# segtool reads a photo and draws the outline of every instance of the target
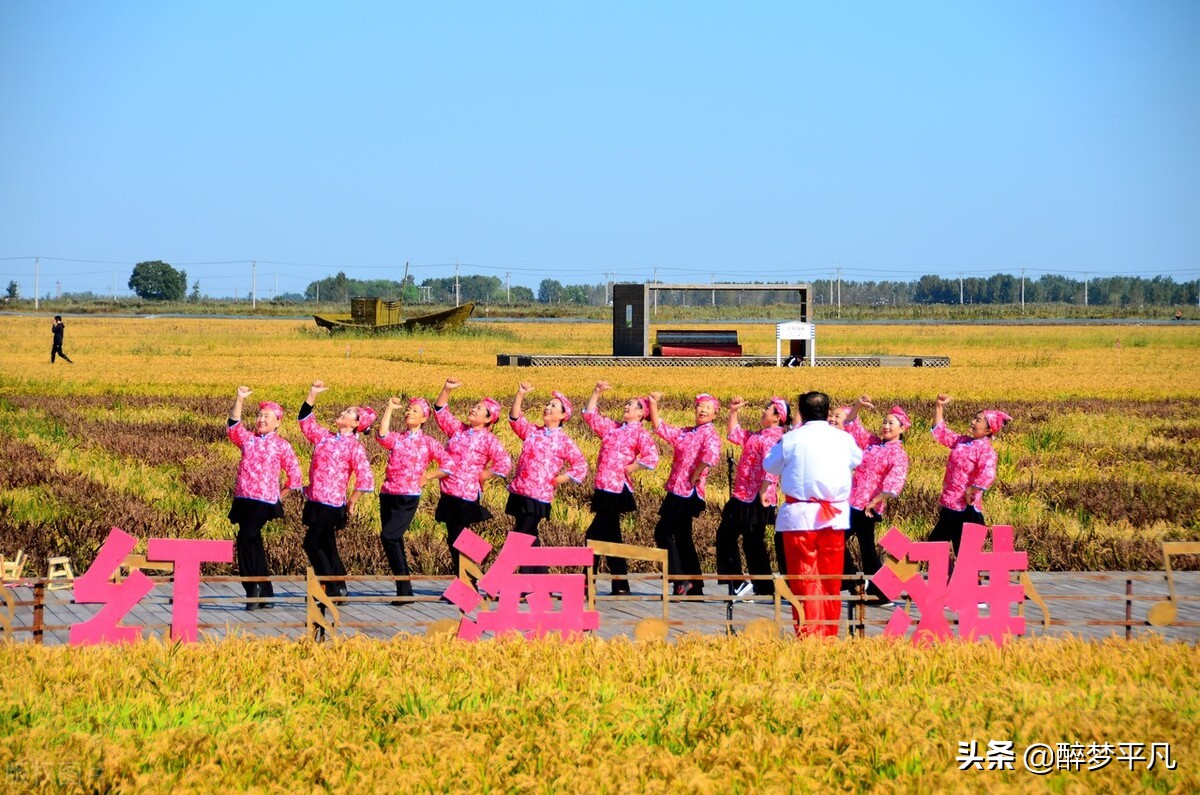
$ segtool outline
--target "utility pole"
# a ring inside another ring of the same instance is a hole
[[[1084,287],[1084,306],[1087,307],[1088,305],[1088,288],[1089,274],[1085,272]]]
[[[456,259],[455,272],[455,305],[456,307],[460,305],[460,292],[459,269],[459,264]]]
[[[658,291],[657,286],[654,290],[654,317],[657,317],[657,312],[659,289]],[[657,275],[657,267],[653,271],[653,281],[656,286],[658,282]]]
[[[251,292],[252,304],[252,309],[256,307],[256,261],[252,261],[252,288]]]
[[[834,303],[834,279],[831,278],[829,283],[830,291],[829,303],[831,307]]]
[[[318,305],[320,302],[320,283],[318,280],[316,283],[315,300]]]
[[[61,292],[62,294],[61,285],[61,281],[56,281],[56,300],[61,299]]]
[[[511,304],[510,272],[505,272],[506,298],[506,303]]]
[[[840,320],[841,300],[841,269],[839,266],[837,269],[837,316]]]
[[[1021,278],[1020,297],[1022,314],[1024,314],[1025,308],[1025,268],[1021,268]]]
[[[959,283],[960,281],[960,306],[964,304],[964,297],[963,276],[960,271]]]
[[[40,258],[35,256],[35,287],[34,291],[35,305],[35,310],[39,308],[40,274]]]
[[[715,299],[715,287],[711,292],[711,304],[714,308],[716,306]],[[710,274],[710,284],[715,284],[715,274]]]

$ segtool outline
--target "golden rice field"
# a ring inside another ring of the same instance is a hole
[[[69,648],[0,643],[0,780],[13,792],[337,791],[708,792],[1198,791],[1199,656],[1195,644],[1047,639],[994,646],[957,643],[922,649],[878,639],[833,642],[687,636],[673,645],[636,645],[624,640],[459,643],[418,638],[329,644],[241,639],[172,647],[149,641],[129,648]],[[233,537],[226,518],[237,452],[224,438],[224,420],[239,383],[295,412],[314,378],[333,385],[317,409],[323,419],[350,402],[380,406],[389,394],[434,396],[448,375],[465,381],[451,405],[459,411],[487,393],[509,401],[520,379],[534,383],[533,404],[557,387],[582,404],[601,377],[615,386],[601,407],[614,410],[625,395],[664,390],[669,420],[686,423],[691,395],[702,391],[757,400],[819,388],[845,402],[866,391],[883,407],[900,401],[917,422],[906,443],[914,467],[891,521],[918,537],[932,526],[945,456],[927,434],[935,393],[950,392],[949,422],[960,429],[979,407],[999,406],[1017,419],[1000,437],[1001,477],[984,504],[991,523],[1011,523],[1036,569],[1158,568],[1163,539],[1200,539],[1200,330],[1188,327],[829,326],[818,331],[821,354],[948,354],[951,369],[497,369],[496,352],[608,353],[607,323],[485,324],[450,337],[328,338],[303,322],[187,319],[69,319],[65,348],[77,363],[50,365],[48,321],[0,315],[0,553],[70,554],[77,572],[86,567],[111,523],[145,536]],[[1101,769],[1029,773],[1022,752],[1032,744],[1169,743],[1176,770],[1112,761]],[[384,572],[375,502],[370,497],[340,538],[351,572]],[[578,543],[589,520],[590,484],[563,490],[542,532],[549,543]],[[447,572],[444,536],[426,499],[408,536],[417,573]],[[298,505],[266,532],[274,572],[298,574],[304,566]],[[959,742],[1013,741],[1014,770],[958,770]],[[639,480],[641,512],[626,525],[626,540],[649,544],[666,465]],[[717,511],[729,493],[723,466],[711,477],[710,510],[695,524],[702,558],[711,572]],[[772,326],[732,324],[750,353],[774,351]],[[505,532],[502,487],[492,485],[486,499],[497,517],[481,529],[495,539]],[[576,419],[569,430],[592,461],[598,446]],[[290,420],[282,429],[307,464],[308,448]],[[517,439],[503,427],[499,436],[515,455]],[[378,474],[383,454],[368,440]]]
[[[866,392],[882,407],[899,401],[916,421],[905,444],[913,463],[906,491],[893,505],[891,521],[912,536],[923,537],[934,522],[946,452],[927,433],[937,392],[954,395],[947,419],[960,430],[979,407],[999,406],[1017,418],[998,440],[1001,476],[984,503],[989,522],[1012,524],[1035,569],[1158,569],[1162,540],[1200,539],[1200,328],[1189,326],[820,326],[818,349],[823,354],[919,354],[951,356],[951,368],[807,369],[497,368],[498,352],[609,353],[610,325],[592,322],[475,324],[455,335],[331,338],[309,322],[276,320],[74,318],[68,325],[66,349],[77,364],[48,363],[49,328],[43,319],[4,316],[0,327],[6,346],[0,398],[0,553],[21,546],[38,559],[68,553],[80,571],[112,523],[137,534],[233,537],[226,515],[238,452],[224,438],[224,421],[237,384],[250,384],[257,399],[278,400],[291,415],[317,377],[332,385],[317,410],[326,421],[346,403],[382,405],[389,394],[434,396],[448,375],[465,381],[451,405],[461,411],[485,394],[509,402],[520,379],[533,382],[532,411],[553,387],[570,394],[580,409],[598,378],[614,384],[601,407],[614,411],[627,395],[663,389],[668,420],[687,423],[691,395],[704,390],[726,399],[740,393],[752,402],[742,422],[756,423],[755,400],[820,388],[842,402]],[[386,571],[379,544],[376,502],[368,497],[340,541],[353,574]],[[448,572],[443,529],[431,520],[436,488],[432,486],[408,536],[416,573]],[[542,533],[550,543],[579,543],[590,518],[587,484],[563,488]],[[267,526],[273,570],[289,574],[303,571],[298,505],[291,505],[288,520]],[[626,540],[649,544],[668,464],[640,476],[641,514],[627,519]],[[696,522],[698,547],[709,572],[719,509],[729,495],[725,466],[710,475],[710,510]],[[773,326],[732,323],[749,353],[773,352]],[[484,498],[498,517],[480,528],[497,538],[506,530],[503,486],[494,482]],[[568,429],[593,462],[599,444],[577,418]],[[306,464],[308,448],[290,418],[282,428]],[[520,450],[516,437],[501,422],[499,436],[514,455]],[[377,473],[382,472],[383,452],[368,440]]]
[[[1200,654],[1194,645],[1158,642],[1046,640],[995,647],[957,643],[926,650],[876,639],[834,643],[691,637],[672,645],[590,640],[574,644],[504,640],[476,644],[418,639],[319,645],[255,639],[174,648],[151,642],[129,648],[72,649],[0,644],[5,699],[0,714],[0,778],[11,792],[445,792],[960,792],[1195,792],[1200,786],[1198,734]],[[1102,768],[1032,774],[1024,762],[1025,750],[1034,743],[1096,745],[1168,743],[1175,769],[1112,760]],[[972,741],[985,753],[990,741],[1012,741],[1014,770],[959,770],[959,743]]]

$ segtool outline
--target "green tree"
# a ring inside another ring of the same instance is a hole
[[[538,301],[542,303],[557,303],[562,300],[563,286],[559,281],[551,279],[545,279],[540,282],[538,292]]]
[[[189,296],[189,301],[195,303],[201,300],[200,282],[196,280],[193,285],[191,294]]]
[[[19,286],[14,280],[10,280],[7,286],[7,298],[15,300],[19,298]]]
[[[140,262],[135,265],[127,286],[143,299],[179,301],[184,299],[187,289],[186,271],[177,270],[165,262],[155,260]]]

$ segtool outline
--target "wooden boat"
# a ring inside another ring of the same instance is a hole
[[[319,327],[328,329],[331,333],[346,330],[355,330],[375,332],[408,331],[419,329],[447,330],[462,326],[473,312],[475,304],[471,302],[445,310],[406,318],[402,317],[402,301],[386,301],[376,298],[356,298],[351,300],[351,314],[341,313],[320,315],[314,314],[314,320]]]

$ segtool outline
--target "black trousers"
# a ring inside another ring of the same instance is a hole
[[[347,573],[337,547],[336,532],[345,525],[347,508],[330,506],[309,501],[305,506],[303,522],[307,525],[303,547],[316,575],[322,577],[343,576]],[[346,595],[347,590],[345,581],[323,583],[327,594],[334,596]]]
[[[752,575],[771,575],[771,570],[765,539],[767,516],[760,504],[743,502],[732,497],[723,510],[721,521],[716,532],[717,573],[724,577],[719,581],[727,585],[740,582],[743,569],[739,547],[739,539],[745,555],[747,571]],[[771,595],[775,592],[770,580],[755,580],[753,584],[755,595]]]
[[[843,575],[849,575],[857,572],[850,551],[850,538],[857,538],[862,562],[862,572],[870,577],[879,570],[883,564],[877,550],[875,535],[880,516],[868,517],[864,511],[854,508],[850,508],[850,527],[845,544]],[[843,580],[841,590],[853,592],[861,581],[855,580]],[[876,597],[883,597],[882,592],[872,582],[867,588],[867,594]]]
[[[71,359],[66,355],[62,348],[62,343],[58,341],[55,341],[52,347],[50,361],[54,364],[56,355],[59,356],[69,363],[73,363]]]
[[[668,551],[668,572],[669,576],[686,575],[697,576],[701,573],[699,561],[693,538],[693,521],[698,512],[690,505],[691,499],[680,498],[672,494],[668,494],[660,511],[660,517],[655,529],[654,535],[656,546]],[[695,579],[691,581],[691,594],[695,595],[703,593],[703,580]],[[701,502],[700,510],[704,509]]]
[[[528,534],[534,537],[533,547],[540,546],[540,540],[538,536],[538,530],[542,517],[537,515],[526,514],[514,517],[515,523],[512,532]],[[519,573],[532,574],[544,574],[550,572],[547,566],[532,566],[522,565]]]
[[[419,503],[420,495],[397,495],[380,493],[381,542],[393,576],[409,576],[411,572],[407,561],[404,535],[411,524]],[[411,581],[403,580],[396,583],[396,592],[398,596],[413,596]]]
[[[961,545],[963,526],[967,523],[986,524],[982,513],[971,506],[962,511],[954,511],[943,506],[940,510],[938,521],[928,537],[927,541],[949,541],[952,545],[956,559]]]
[[[608,510],[602,510],[596,513],[585,534],[585,539],[614,543],[623,543],[620,524],[621,514]],[[628,576],[628,563],[626,559],[621,557],[606,557],[608,572],[613,576],[613,591],[629,593],[630,588],[627,580],[619,579]],[[601,557],[597,556],[593,565],[593,571],[598,573]]]
[[[271,519],[283,517],[282,505],[248,498],[235,498],[228,517],[238,528],[235,543],[238,571],[241,577],[270,577],[268,562],[261,530]],[[272,582],[242,582],[248,597],[270,597],[274,595]]]

